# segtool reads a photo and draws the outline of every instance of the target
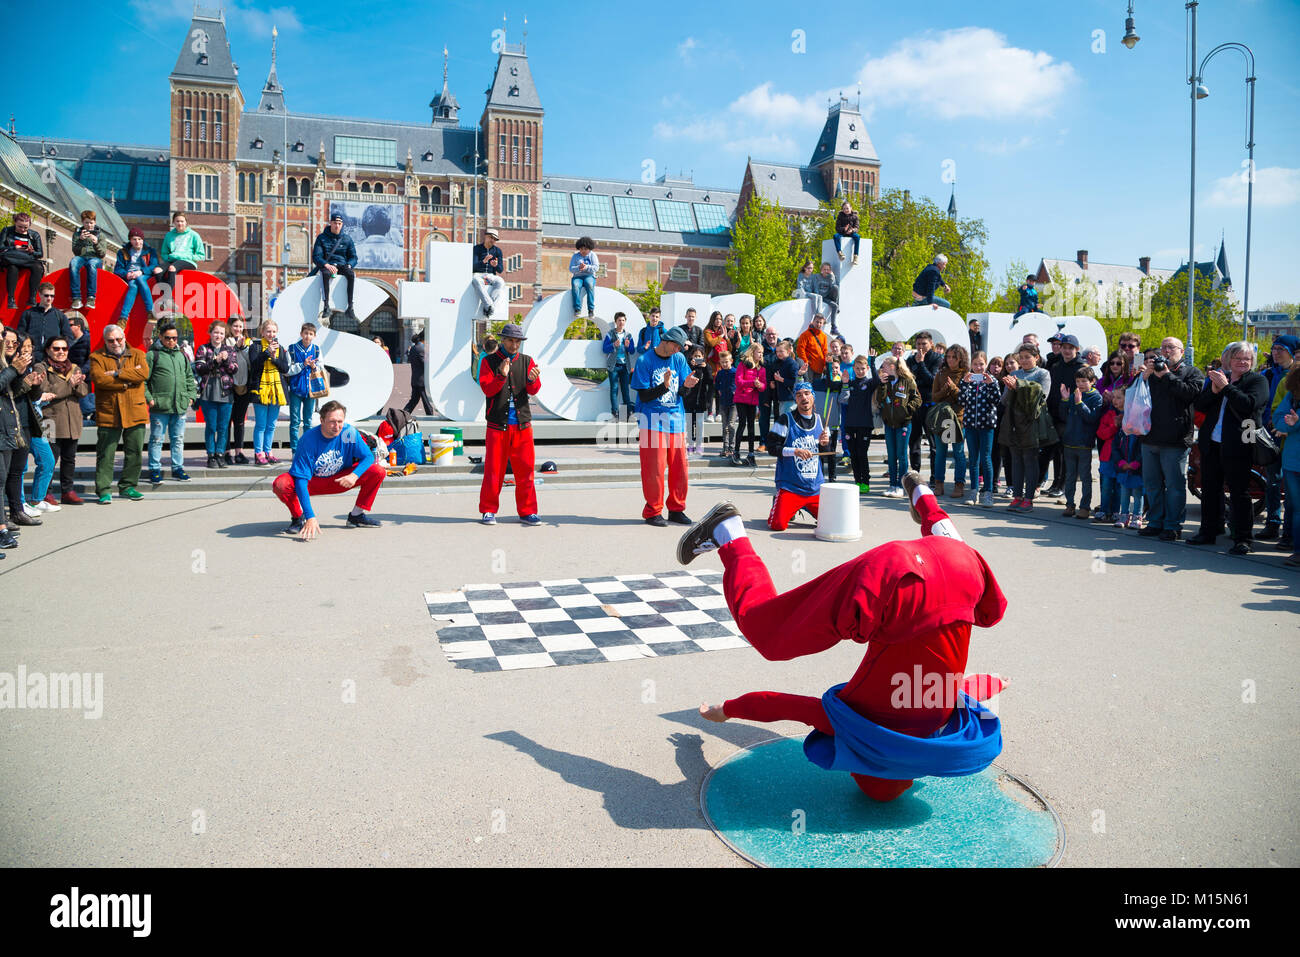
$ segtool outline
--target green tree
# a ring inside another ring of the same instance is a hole
[[[1024,282],[1029,272],[1024,260],[1014,259],[1006,267],[1001,285],[991,299],[988,309],[983,311],[1010,313],[1014,314],[1019,306],[1019,288]]]
[[[795,235],[799,228],[778,208],[755,193],[738,217],[732,231],[732,243],[725,266],[727,274],[740,292],[752,294],[759,310],[773,303],[789,298],[797,268],[795,250],[803,238]]]
[[[661,301],[663,293],[663,286],[655,280],[649,280],[647,287],[643,292],[633,293],[626,285],[618,287],[618,291],[632,300],[644,317],[649,313],[652,308],[661,308]]]

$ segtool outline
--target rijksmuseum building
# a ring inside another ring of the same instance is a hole
[[[503,45],[480,114],[468,121],[448,79],[444,50],[443,87],[431,98],[429,123],[401,123],[294,112],[277,75],[274,39],[268,75],[256,103],[245,102],[221,11],[195,11],[170,76],[169,142],[149,147],[57,139],[10,132],[9,154],[21,152],[54,199],[81,190],[97,195],[111,244],[126,225],[139,225],[156,249],[169,225],[170,211],[183,210],[208,247],[210,259],[199,266],[231,283],[260,284],[263,309],[268,294],[308,274],[314,237],[326,226],[332,205],[343,204],[345,226],[357,241],[360,274],[390,294],[387,304],[358,325],[336,315],[333,328],[383,337],[394,350],[406,346],[397,310],[398,282],[424,278],[424,252],[430,242],[474,242],[489,224],[499,230],[512,314],[526,312],[536,300],[569,288],[568,263],[578,236],[594,238],[602,268],[599,284],[641,292],[654,280],[667,291],[718,294],[734,291],[724,269],[733,219],[754,192],[797,216],[842,191],[878,196],[880,164],[858,108],[843,99],[833,104],[806,166],[747,161],[739,189],[702,188],[687,177],[662,176],[651,182],[565,175],[544,169],[545,110],[523,45]],[[51,237],[72,231],[76,209],[49,211],[50,199],[28,189],[34,220]],[[53,242],[56,269],[67,263]]]

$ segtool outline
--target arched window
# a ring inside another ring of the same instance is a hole
[[[426,186],[421,186],[419,192],[420,203],[423,205],[427,205],[431,202],[429,188]]]
[[[347,187],[348,191],[357,192],[359,191],[358,185],[355,180],[348,182]]]
[[[442,205],[442,191],[440,187],[433,187],[431,202],[436,205]]]
[[[363,182],[360,188],[360,192],[365,193],[371,193],[371,186],[369,182]]]
[[[246,189],[245,172],[239,172],[237,178],[237,201],[241,203],[246,202]]]
[[[290,176],[287,180],[287,196],[291,198],[298,198],[298,180]]]
[[[305,176],[301,181],[300,188],[300,197],[305,198],[309,197],[311,193],[311,180]]]

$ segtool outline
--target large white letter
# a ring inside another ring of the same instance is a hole
[[[835,324],[838,331],[847,341],[864,352],[870,340],[871,277],[872,243],[869,238],[862,238],[860,249],[860,263],[854,267],[850,258],[840,261],[832,239],[824,240],[822,250],[822,261],[831,265],[836,274],[839,287],[839,305]],[[777,330],[781,336],[796,339],[810,324],[812,316],[812,301],[807,299],[790,299],[771,304],[761,311],[769,326]],[[790,281],[792,289],[797,278],[792,276]],[[824,330],[829,334],[829,323]]]
[[[426,282],[404,282],[399,285],[399,314],[402,319],[425,319],[426,391],[441,415],[456,421],[484,421],[485,399],[473,375],[470,363],[474,321],[480,302],[472,287],[472,246],[468,244],[430,242],[427,248]]]
[[[318,315],[322,304],[320,276],[309,276],[293,283],[277,297],[271,316],[278,328],[279,341],[286,346],[299,340],[301,327],[308,320],[318,324],[317,344],[320,348],[323,363],[346,373],[349,377],[346,385],[331,387],[330,398],[342,402],[349,410],[350,419],[357,420],[379,413],[391,396],[394,382],[393,364],[387,355],[373,342],[361,336],[329,329],[319,329]],[[387,300],[387,292],[358,276],[354,288],[354,310],[363,321]],[[331,282],[331,306],[340,310],[346,308],[346,287],[340,276]]]
[[[603,339],[589,340],[565,340],[564,333],[574,319],[571,294],[567,291],[555,294],[534,305],[522,323],[528,339],[523,351],[537,361],[542,385],[536,399],[548,410],[565,419],[579,421],[597,421],[602,412],[608,415],[609,399],[607,383],[594,388],[578,389],[565,375],[565,368],[606,368],[606,356],[603,351]],[[642,315],[636,305],[627,296],[615,289],[598,286],[596,290],[596,311],[598,315],[612,317],[615,312],[626,312],[628,319],[626,330],[635,339],[644,324]],[[612,319],[597,321],[603,333],[612,327]]]

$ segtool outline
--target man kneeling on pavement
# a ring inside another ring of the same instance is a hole
[[[320,425],[309,430],[300,438],[290,471],[278,476],[273,485],[274,494],[289,508],[292,520],[285,532],[307,541],[320,535],[320,527],[312,509],[311,496],[342,493],[359,484],[360,489],[354,506],[347,518],[348,527],[378,527],[382,524],[368,515],[386,474],[385,468],[375,460],[374,453],[354,426],[345,424],[346,408],[337,401],[329,401],[320,410]]]
[[[807,510],[815,520],[818,514],[820,489],[824,481],[819,452],[828,446],[831,437],[815,410],[814,392],[810,383],[799,382],[795,391],[795,408],[782,415],[773,423],[766,442],[769,453],[777,456],[775,480],[777,489],[768,521],[769,528],[775,531],[785,530],[793,516],[801,509]]]

